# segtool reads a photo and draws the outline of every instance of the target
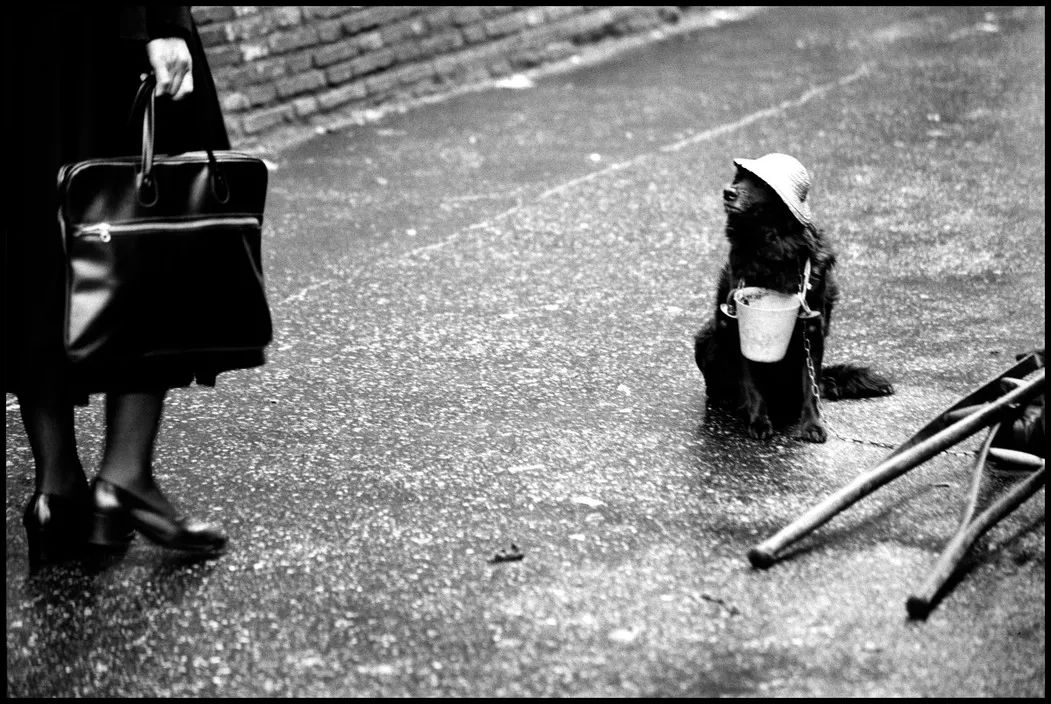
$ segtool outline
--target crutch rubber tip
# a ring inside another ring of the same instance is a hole
[[[760,547],[752,547],[747,554],[748,558],[753,568],[761,569],[765,569],[773,565],[776,559],[773,553]]]
[[[910,596],[906,603],[906,607],[909,617],[916,620],[925,620],[931,611],[931,601],[915,596]]]

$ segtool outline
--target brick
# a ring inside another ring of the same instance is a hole
[[[198,32],[203,45],[207,48],[221,45],[230,41],[227,26],[223,24],[214,24],[198,28]]]
[[[369,95],[373,95],[386,94],[399,83],[393,72],[381,72],[365,80],[365,86]]]
[[[225,67],[237,65],[241,62],[241,54],[240,50],[237,46],[229,45],[227,46],[214,47],[206,50],[209,67],[214,71]]]
[[[484,24],[487,35],[491,37],[498,37],[513,33],[525,28],[529,25],[530,14],[526,12],[519,12],[488,20]]]
[[[400,19],[413,15],[420,9],[416,6],[371,6],[359,12],[354,13],[343,18],[344,29],[349,34],[354,34],[364,29],[375,27],[384,27]]]
[[[556,22],[580,13],[582,9],[580,6],[548,6],[544,8],[544,13],[548,22]]]
[[[275,85],[270,83],[249,86],[244,89],[243,93],[249,102],[251,106],[265,105],[275,100],[277,96],[277,91]]]
[[[444,86],[437,77],[431,76],[412,86],[411,93],[414,97],[418,97],[435,93],[440,91]]]
[[[303,51],[282,55],[286,69],[286,75],[290,76],[295,74],[302,73],[315,68],[313,61],[314,48],[309,48]]]
[[[245,41],[258,40],[267,36],[273,28],[273,22],[270,16],[263,14],[255,14],[237,20],[227,24],[227,34],[230,41]]]
[[[452,22],[457,25],[462,26],[480,21],[483,17],[482,11],[480,6],[454,6],[452,13]]]
[[[359,35],[354,38],[355,45],[363,52],[382,49],[384,43],[380,31],[370,31]]]
[[[501,57],[492,62],[489,66],[489,72],[493,77],[509,74],[513,72],[513,67],[508,59]]]
[[[674,24],[679,22],[682,18],[684,9],[676,6],[660,6],[658,9],[658,14],[662,21]]]
[[[313,70],[278,81],[275,85],[278,96],[282,99],[285,99],[308,92],[327,85],[325,76],[323,72],[319,70]]]
[[[357,33],[365,29],[375,26],[371,21],[371,14],[365,11],[359,11],[340,17],[345,33],[352,35]]]
[[[458,48],[464,45],[464,40],[459,31],[454,30],[450,30],[433,36],[428,37],[420,42],[421,49],[424,55],[432,56],[450,51]]]
[[[220,102],[223,113],[230,112],[238,112],[246,110],[250,108],[251,104],[247,96],[239,92],[232,92],[222,96]]]
[[[545,58],[541,49],[534,47],[525,47],[513,53],[510,57],[511,64],[517,69],[532,68],[542,63]]]
[[[296,6],[278,6],[270,9],[271,20],[276,27],[286,28],[299,25],[303,20],[303,15],[301,9]]]
[[[412,84],[417,83],[426,78],[435,75],[435,68],[432,62],[420,62],[396,69],[393,73],[394,77],[398,83],[405,84]]]
[[[545,60],[550,61],[557,61],[568,57],[576,53],[576,47],[572,42],[566,41],[555,41],[547,44],[544,49]]]
[[[363,82],[353,82],[332,90],[317,95],[318,104],[320,108],[327,111],[345,104],[353,100],[357,100],[365,98],[367,94],[367,90]]]
[[[356,56],[359,52],[359,48],[354,42],[347,40],[343,40],[314,50],[313,55],[313,62],[316,67],[325,67],[338,62],[347,60]]]
[[[237,16],[232,6],[197,6],[192,8],[191,12],[195,22],[200,30],[202,25],[207,25],[212,23],[229,21]]]
[[[356,77],[365,75],[387,67],[394,63],[394,54],[391,49],[386,48],[377,52],[371,52],[348,61],[337,64],[328,68],[326,72],[329,83],[334,84],[339,84]]]
[[[441,30],[454,24],[454,11],[456,8],[452,6],[429,8],[424,16],[425,21],[429,29],[434,30]]]
[[[453,76],[464,68],[464,62],[462,56],[458,54],[438,58],[433,61],[434,70],[437,75],[448,78]]]
[[[247,114],[243,117],[242,122],[245,133],[251,135],[273,127],[283,123],[293,117],[293,108],[287,105],[275,106],[277,107],[266,108]]]
[[[575,18],[571,26],[572,37],[586,40],[601,37],[605,32],[605,28],[612,24],[615,19],[613,12],[607,8],[599,11],[586,14]]]
[[[462,35],[468,43],[478,43],[485,40],[488,37],[485,25],[480,22],[462,28]]]
[[[343,35],[343,30],[342,23],[336,20],[325,22],[317,25],[319,40],[324,43],[330,43],[339,40]]]
[[[297,99],[292,102],[295,115],[300,118],[304,118],[319,111],[319,104],[317,98],[312,96],[302,98]]]
[[[351,61],[343,61],[330,66],[325,69],[326,79],[330,85],[338,85],[347,82],[356,76],[355,69],[355,64]]]
[[[379,51],[368,53],[349,62],[355,64],[355,69],[358,75],[361,75],[390,66],[394,61],[394,55],[392,49],[386,48]]]
[[[231,85],[242,87],[280,78],[286,75],[286,64],[282,58],[273,58],[264,60],[258,60],[246,65],[234,68],[225,73],[225,79]]]
[[[462,77],[462,82],[465,84],[481,83],[489,80],[491,76],[489,72],[484,67],[478,66],[468,66]]]
[[[514,6],[480,6],[483,17],[492,17],[508,13],[516,9]]]
[[[269,48],[266,44],[256,43],[242,43],[239,50],[245,63],[254,62],[269,55]]]
[[[304,19],[330,19],[346,15],[351,8],[344,6],[303,6],[302,11]]]
[[[394,59],[393,63],[404,63],[412,61],[424,55],[424,51],[418,40],[407,40],[390,47]]]
[[[379,31],[384,45],[391,45],[399,42],[403,39],[413,37],[418,37],[424,34],[427,28],[423,19],[417,17],[383,26]]]
[[[268,39],[268,44],[272,52],[277,53],[283,53],[308,46],[317,44],[318,40],[318,33],[316,27],[307,27],[293,30],[271,35]]]
[[[660,23],[660,19],[654,14],[647,14],[636,15],[619,20],[614,27],[622,33],[635,33],[655,26]]]

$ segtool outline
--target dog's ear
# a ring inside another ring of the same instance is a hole
[[[810,255],[813,260],[813,264],[825,268],[833,266],[836,260],[833,251],[828,242],[828,235],[823,231],[811,224],[803,225],[803,237],[810,251]]]

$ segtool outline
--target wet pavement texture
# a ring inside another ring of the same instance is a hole
[[[227,527],[231,549],[218,560],[189,562],[139,539],[124,557],[102,564],[74,563],[28,573],[20,514],[33,485],[32,460],[12,397],[7,408],[7,694],[16,696],[1044,696],[1045,584],[1044,492],[989,532],[971,554],[965,572],[925,622],[908,621],[904,606],[955,529],[977,437],[930,461],[832,520],[772,570],[753,571],[746,549],[879,460],[933,416],[1045,340],[1044,9],[817,8],[773,8],[739,22],[685,35],[569,72],[538,77],[532,88],[478,92],[313,139],[275,155],[263,244],[276,333],[267,367],[225,374],[217,387],[173,390],[155,457],[158,479],[179,508]],[[823,404],[832,436],[826,444],[750,439],[733,419],[706,409],[703,381],[692,360],[692,336],[707,317],[726,250],[720,194],[736,159],[774,151],[795,154],[813,173],[812,208],[837,245],[842,295],[825,360],[868,362],[894,379],[895,397]],[[77,411],[84,466],[96,465],[101,450],[102,402]]]

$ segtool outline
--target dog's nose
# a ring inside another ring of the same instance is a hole
[[[737,199],[737,194],[736,190],[731,187],[726,187],[728,188],[724,188],[723,195],[724,201],[731,202]]]

